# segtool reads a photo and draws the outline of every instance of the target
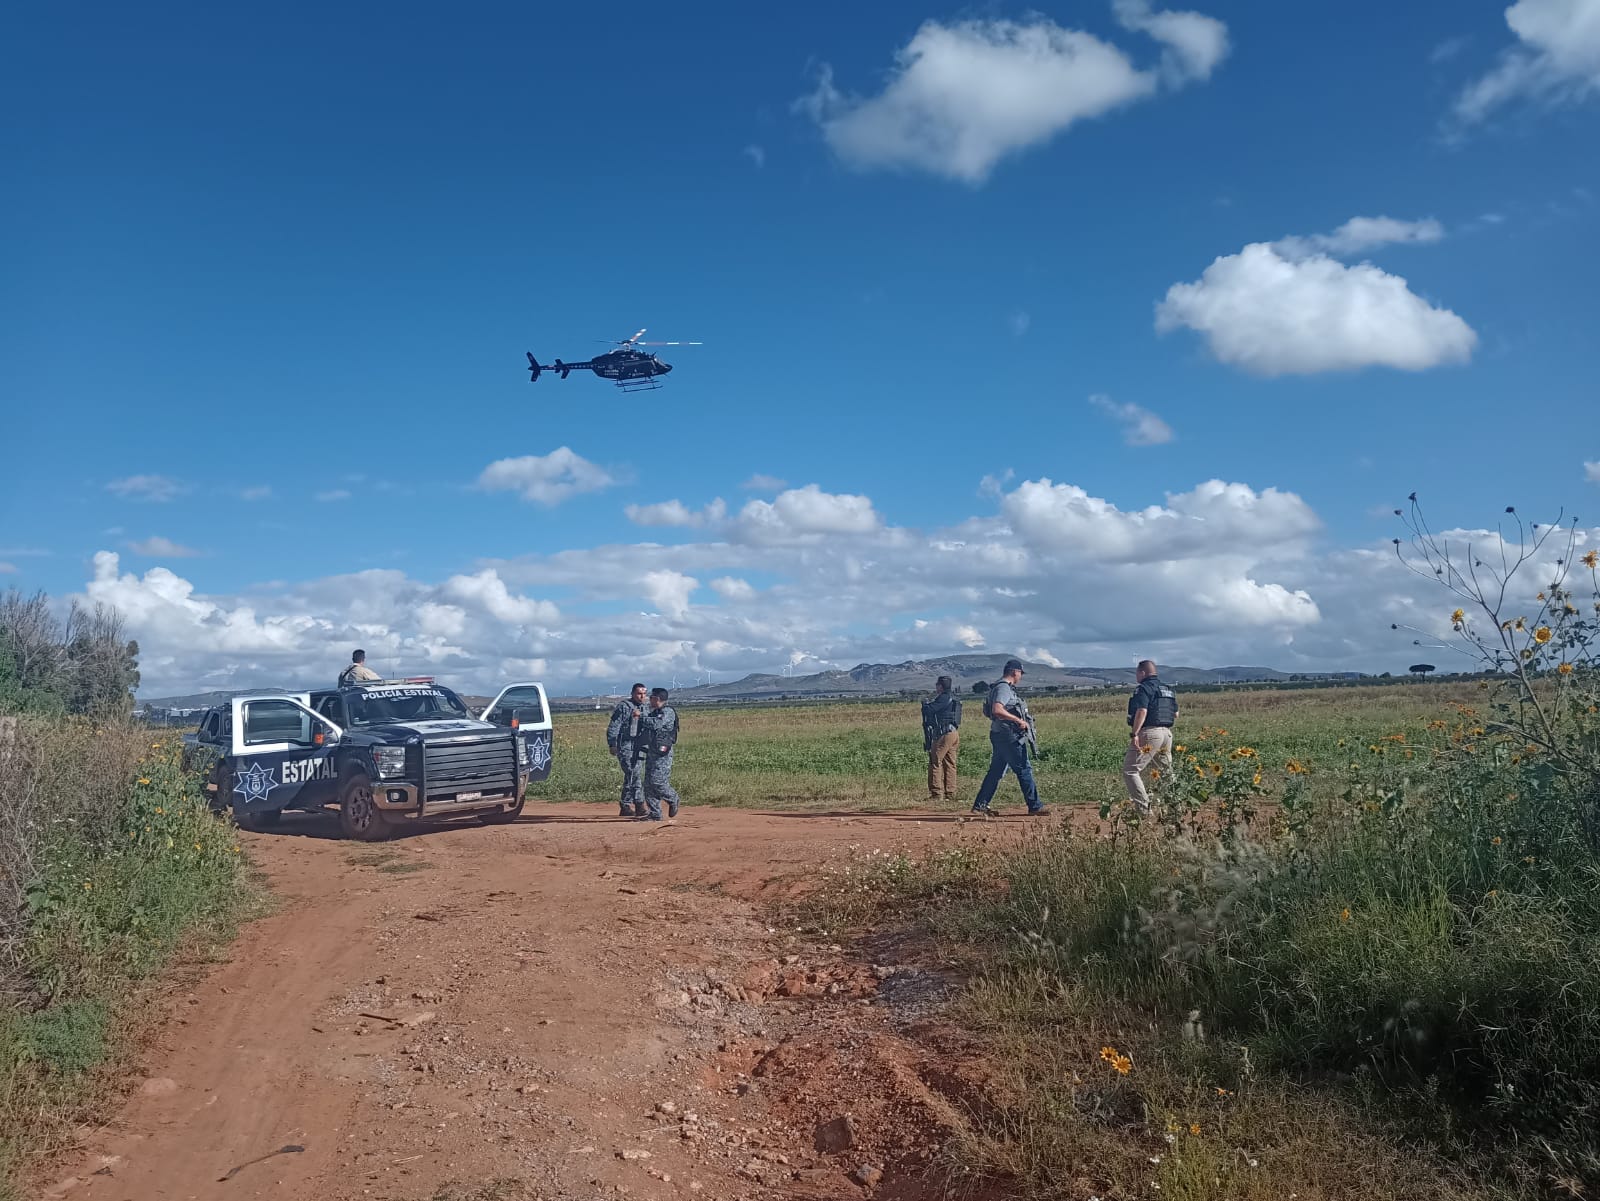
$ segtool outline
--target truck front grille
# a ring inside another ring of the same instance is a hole
[[[514,793],[517,782],[515,741],[511,734],[478,740],[429,744],[424,747],[424,779],[427,800],[446,800],[465,792],[475,792],[487,795]]]

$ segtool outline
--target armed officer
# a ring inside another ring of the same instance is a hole
[[[1001,680],[991,686],[984,704],[984,713],[991,718],[990,738],[992,749],[991,763],[974,802],[972,813],[991,815],[990,803],[1005,772],[1010,769],[1017,777],[1029,814],[1043,816],[1051,811],[1040,802],[1028,755],[1028,746],[1033,740],[1033,727],[1024,702],[1015,690],[1025,672],[1021,661],[1013,658],[1005,663]]]
[[[1154,760],[1159,759],[1160,767],[1170,778],[1172,770],[1173,727],[1178,715],[1178,704],[1173,690],[1159,680],[1156,664],[1151,659],[1138,662],[1136,673],[1136,687],[1128,703],[1128,722],[1130,726],[1130,741],[1123,764],[1123,774],[1129,798],[1143,814],[1150,812],[1150,801],[1141,773]]]
[[[338,687],[344,687],[358,683],[376,681],[382,679],[379,675],[365,666],[366,651],[357,648],[352,654],[352,663],[343,670],[338,678]]]
[[[642,719],[637,752],[644,758],[643,809],[634,820],[662,821],[662,801],[668,806],[666,816],[676,818],[681,801],[670,780],[674,749],[679,733],[679,722],[675,710],[667,704],[668,690],[657,686],[650,693],[648,710]]]
[[[935,697],[922,703],[922,715],[925,749],[929,756],[928,784],[930,801],[956,800],[959,730],[962,714],[962,702],[953,695],[951,676],[943,675],[937,678]]]
[[[620,815],[628,818],[645,815],[646,809],[643,795],[639,761],[636,752],[641,724],[645,715],[646,685],[636,682],[632,687],[630,696],[619,702],[612,711],[606,732],[606,740],[609,751],[617,760],[624,775],[620,801]]]

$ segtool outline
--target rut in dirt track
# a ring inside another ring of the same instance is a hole
[[[244,836],[279,900],[275,914],[248,926],[223,965],[165,1004],[168,1012],[129,1099],[43,1196],[103,1201],[272,1197],[281,1201],[469,1201],[530,1198],[924,1197],[934,1194],[934,1154],[983,1088],[960,1035],[936,1017],[946,981],[902,948],[868,963],[768,926],[765,898],[850,848],[917,849],[940,839],[996,838],[996,827],[967,825],[943,816],[770,814],[689,808],[677,822],[645,826],[613,819],[599,806],[531,806],[517,825],[434,827],[373,847],[336,840],[330,818],[287,819],[280,832]]]

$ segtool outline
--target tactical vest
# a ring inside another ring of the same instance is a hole
[[[1171,688],[1163,684],[1159,685],[1153,707],[1147,715],[1146,725],[1170,727],[1176,722],[1178,706],[1175,694]]]

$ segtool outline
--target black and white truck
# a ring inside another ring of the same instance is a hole
[[[204,713],[196,732],[186,737],[185,762],[204,774],[215,809],[230,809],[241,826],[260,829],[277,822],[285,810],[317,811],[337,803],[342,832],[351,839],[376,842],[403,825],[426,819],[470,814],[489,824],[513,822],[522,812],[528,785],[546,779],[551,771],[553,731],[547,697],[541,683],[510,684],[475,717],[455,692],[425,676],[308,692],[264,691],[242,693]]]

